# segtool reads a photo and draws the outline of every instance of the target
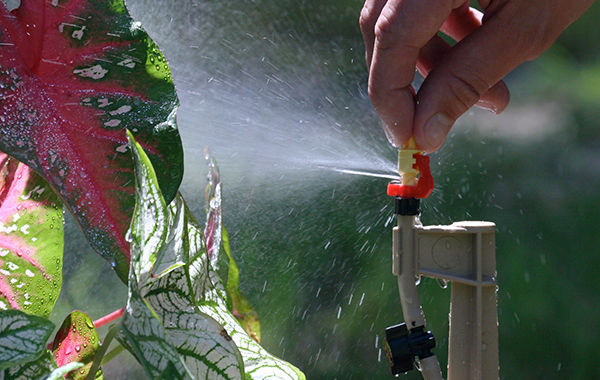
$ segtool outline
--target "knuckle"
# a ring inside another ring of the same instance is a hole
[[[380,107],[383,103],[383,102],[386,97],[385,93],[387,92],[380,86],[376,86],[371,81],[368,86],[368,94],[372,104],[376,109]]]
[[[375,27],[377,21],[378,15],[374,11],[372,6],[368,0],[364,5],[360,13],[359,20],[359,24],[363,32],[368,31],[372,33]]]
[[[526,39],[522,43],[522,51],[527,52],[525,59],[531,60],[536,58],[544,52],[551,47],[558,37],[558,35],[553,29],[543,28],[537,28],[528,33],[526,33],[524,37]]]
[[[533,10],[526,12],[521,12],[513,7],[507,7],[506,14],[501,14],[501,20],[509,38],[506,39],[507,47],[517,57],[522,61],[535,59],[552,45],[563,30],[556,25],[563,25],[555,18],[561,16],[554,16],[554,12],[549,7],[540,9],[535,8],[539,14],[532,14]]]
[[[377,40],[381,47],[382,48],[390,47],[391,46],[399,41],[399,34],[400,32],[398,27],[392,18],[390,18],[384,11],[378,19],[374,27],[374,32]]]
[[[450,77],[447,82],[450,98],[451,110],[449,110],[451,114],[450,116],[456,118],[465,112],[478,101],[481,97],[490,87],[488,83],[480,77],[477,74],[473,69],[468,71],[459,73],[454,72],[450,72]]]

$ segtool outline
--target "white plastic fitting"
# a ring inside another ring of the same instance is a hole
[[[398,226],[393,229],[393,272],[398,278],[400,295],[405,321],[409,329],[420,326],[425,326],[425,319],[419,301],[415,279],[422,275],[451,282],[451,298],[448,366],[448,380],[493,380],[499,378],[497,303],[496,290],[495,235],[495,224],[488,222],[458,222],[448,226],[423,226],[415,224],[415,217],[408,215],[398,215]],[[442,379],[432,361],[438,362],[434,355],[427,365],[430,373],[422,372],[425,379]]]

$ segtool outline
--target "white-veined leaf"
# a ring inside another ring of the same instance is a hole
[[[19,364],[33,361],[40,357],[44,352],[48,340],[54,328],[54,324],[45,318],[24,313],[18,310],[6,310],[0,312],[0,370]]]
[[[120,343],[130,351],[146,371],[150,378],[154,378],[158,376],[172,363],[179,374],[184,379],[194,379],[187,369],[176,350],[162,323],[141,297],[137,289],[137,283],[134,278],[130,278],[130,290],[129,299],[122,320],[122,331],[116,336]]]
[[[200,310],[216,319],[228,332],[242,354],[247,379],[258,380],[292,380],[305,379],[304,374],[291,364],[270,354],[253,339],[234,316],[232,312],[236,307],[240,309],[245,308],[245,312],[249,314],[253,311],[243,296],[239,291],[237,285],[237,268],[234,261],[228,246],[227,236],[222,226],[221,193],[220,175],[214,159],[207,150],[204,157],[208,160],[209,172],[209,182],[206,193],[206,202],[207,220],[204,232],[206,239],[206,252],[201,245],[189,250],[197,255],[190,258],[190,279],[196,291],[196,300],[199,304]],[[212,263],[229,262],[228,282],[226,287],[222,282]],[[199,230],[199,226],[193,225],[194,229]],[[220,249],[224,242],[224,250]],[[200,240],[195,238],[197,245]],[[252,323],[258,324],[258,320]]]
[[[190,215],[181,197],[177,196],[168,208],[164,203],[150,162],[143,151],[130,137],[136,163],[136,192],[137,202],[131,229],[132,246],[132,259],[130,275],[130,296],[123,320],[123,332],[117,337],[137,358],[152,378],[159,376],[172,364],[182,378],[244,379],[243,364],[238,350],[225,331],[214,319],[199,312],[193,301],[187,265],[183,265],[188,257],[186,227]],[[152,277],[152,268],[157,265],[157,257],[162,259],[158,272],[162,272],[160,277]]]
[[[270,354],[249,336],[226,307],[224,300],[214,302],[206,302],[200,306],[200,310],[216,319],[228,332],[240,351],[244,361],[246,375],[246,379],[251,380],[294,380],[305,379],[305,375],[298,369],[289,363]],[[214,300],[220,298],[216,291],[213,295]]]
[[[65,375],[70,372],[80,368],[84,366],[84,364],[79,362],[72,362],[55,369],[49,374],[38,379],[41,380],[63,380]]]
[[[142,290],[144,299],[148,302],[161,320],[176,349],[192,374],[201,379],[244,379],[242,358],[237,348],[223,327],[212,318],[198,311],[192,302],[189,288],[186,267],[179,267],[161,277],[148,282]]]
[[[57,366],[50,351],[46,350],[37,360],[10,367],[2,371],[0,369],[0,380],[30,380],[35,379],[44,380]]]

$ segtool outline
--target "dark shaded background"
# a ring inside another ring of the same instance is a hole
[[[186,152],[186,177],[182,191],[199,217],[203,211],[204,164],[201,150],[208,144],[221,166],[224,185],[224,219],[241,272],[241,287],[261,316],[264,347],[298,366],[311,379],[391,379],[381,348],[384,328],[402,321],[396,282],[391,273],[392,200],[384,194],[388,179],[339,173],[323,167],[388,173],[393,170],[396,151],[389,146],[366,96],[366,72],[358,20],[362,2],[346,0],[275,1],[271,0],[128,0],[133,16],[142,22],[170,62],[182,104],[178,117]],[[443,148],[432,157],[436,191],[424,204],[423,224],[445,224],[461,220],[487,220],[497,223],[497,251],[501,379],[598,379],[600,312],[599,250],[600,116],[600,36],[596,26],[600,11],[597,3],[586,15],[566,31],[552,49],[533,62],[525,63],[506,79],[513,95],[510,107],[499,117],[474,109],[460,119]],[[98,256],[89,250],[72,221],[67,227],[66,282],[53,318],[59,323],[72,308],[82,308],[95,319],[125,304],[126,289]],[[424,280],[419,289],[427,320],[438,341],[436,353],[445,367],[447,346],[449,291],[441,289],[435,281]],[[144,378],[140,369],[125,356],[104,367],[108,379]],[[416,372],[403,378],[420,379]]]

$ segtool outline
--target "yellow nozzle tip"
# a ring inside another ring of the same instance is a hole
[[[405,185],[412,186],[416,185],[418,175],[419,171],[412,166],[417,162],[414,158],[414,154],[421,154],[421,151],[417,147],[413,136],[408,141],[403,148],[399,149],[398,162],[398,171],[402,178],[402,183]]]
[[[411,136],[411,138],[409,140],[402,149],[418,149],[415,141],[413,136]]]

